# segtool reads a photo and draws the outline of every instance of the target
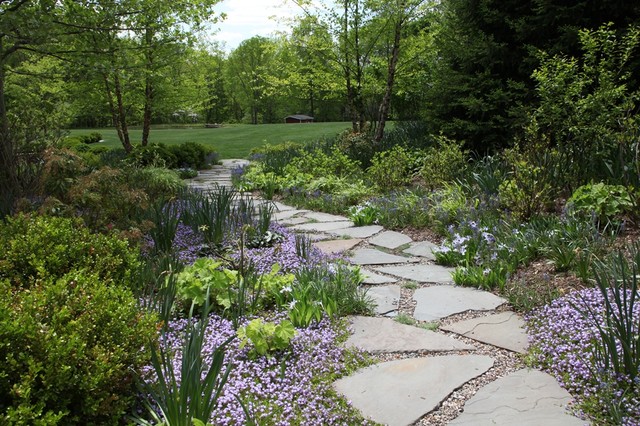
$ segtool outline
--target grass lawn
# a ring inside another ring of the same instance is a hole
[[[223,159],[230,158],[246,158],[252,148],[268,144],[276,144],[288,141],[303,142],[315,140],[325,137],[332,137],[344,130],[350,128],[350,122],[329,122],[327,123],[286,124],[266,124],[258,125],[236,124],[229,124],[219,128],[206,128],[202,125],[197,125],[190,127],[171,128],[160,126],[152,127],[150,135],[150,142],[155,143],[174,144],[191,141],[213,146]],[[120,147],[121,145],[114,128],[103,128],[99,129],[74,129],[69,131],[71,136],[97,132],[101,133],[105,141],[104,145],[112,147]],[[132,143],[139,143],[141,136],[141,128],[134,127],[129,129]]]

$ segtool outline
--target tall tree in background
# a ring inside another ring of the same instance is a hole
[[[251,124],[258,124],[261,115],[267,111],[265,107],[268,101],[268,75],[273,66],[275,47],[275,41],[260,36],[256,36],[242,42],[229,56],[227,64],[227,81],[239,95],[239,102],[249,110]]]
[[[538,66],[537,51],[542,50],[552,53],[575,54],[579,50],[578,31],[582,28],[594,29],[607,22],[613,22],[615,29],[625,29],[629,23],[640,21],[640,2],[605,1],[595,2],[589,0],[566,2],[542,0],[449,0],[440,4],[434,44],[438,59],[431,63],[430,80],[422,83],[425,96],[424,116],[434,132],[443,132],[449,136],[465,141],[469,147],[480,152],[492,151],[510,144],[521,129],[526,117],[526,113],[536,102],[532,72]]]

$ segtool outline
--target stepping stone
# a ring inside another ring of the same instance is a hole
[[[400,298],[400,286],[396,285],[387,285],[383,286],[380,286],[369,288],[366,295],[373,299],[377,305],[375,308],[375,313],[379,315],[384,315],[389,314],[394,315],[398,308],[398,302]]]
[[[367,238],[372,236],[383,230],[383,226],[373,225],[368,226],[356,227],[341,230],[337,231],[331,231],[332,234],[339,236],[346,236],[352,238]]]
[[[395,255],[387,253],[374,249],[359,249],[355,251],[353,256],[349,259],[351,263],[359,265],[375,265],[405,263],[409,262],[410,258]]]
[[[409,248],[403,250],[403,253],[409,254],[413,256],[423,257],[429,260],[435,260],[435,256],[433,250],[437,248],[437,245],[427,241],[421,241],[423,242],[412,243]]]
[[[315,246],[320,249],[323,253],[328,254],[338,253],[350,250],[361,242],[362,242],[362,239],[344,239],[342,240],[327,240],[319,242],[314,243]]]
[[[279,210],[275,209],[273,215],[272,213],[272,218],[278,221],[279,221],[291,218],[299,214],[307,212],[306,210],[299,210],[295,209],[287,210]]]
[[[294,225],[291,229],[302,231],[307,231],[324,232],[333,231],[346,228],[353,227],[353,222],[349,221],[342,221],[338,222],[325,222],[307,223],[298,225]]]
[[[506,300],[487,292],[465,287],[458,287],[451,285],[440,285],[430,287],[417,289],[414,293],[413,297],[417,303],[414,312],[414,318],[421,321],[432,321],[469,310],[481,311],[494,309],[506,302]]]
[[[317,222],[337,222],[348,221],[348,218],[341,216],[324,213],[320,212],[315,212],[311,211],[303,215],[308,218]]]
[[[389,426],[403,426],[415,423],[420,417],[433,410],[450,394],[465,383],[487,371],[494,363],[490,357],[477,355],[452,355],[439,357],[413,358],[385,362],[359,370],[352,376],[342,378],[335,382],[334,388],[348,400],[366,417]]]
[[[397,283],[398,279],[383,275],[375,273],[369,270],[361,269],[361,273],[364,275],[364,279],[363,283],[366,284],[373,285],[393,283]]]
[[[305,217],[291,217],[289,218],[284,219],[280,220],[277,220],[279,224],[285,225],[286,226],[290,226],[303,224],[311,222],[309,221],[311,220]]]
[[[381,247],[387,248],[392,250],[412,242],[413,240],[409,237],[401,233],[393,231],[386,231],[377,235],[373,238],[369,240],[370,243]]]
[[[454,268],[450,268],[439,265],[425,264],[419,264],[415,265],[392,266],[375,268],[374,270],[399,277],[405,279],[425,283],[452,283],[453,281],[451,274],[454,270]]]
[[[356,316],[350,319],[351,327],[354,331],[344,344],[348,347],[355,347],[371,353],[442,351],[465,350],[473,350],[474,347],[447,336],[413,326],[401,324],[388,318]]]
[[[279,202],[274,202],[274,206],[277,212],[281,212],[295,210],[299,212],[305,211],[307,210],[298,210],[296,208],[296,207],[286,205]]]
[[[524,329],[524,320],[514,312],[504,312],[496,314],[462,321],[446,326],[441,327],[442,330],[450,331],[475,340],[523,354],[527,352],[528,342],[528,337]]]
[[[463,413],[458,417],[449,423],[449,425],[465,426],[509,426],[513,425],[530,426],[577,426],[584,425],[585,421],[571,415],[566,410],[566,406],[572,399],[571,395],[559,385],[553,377],[540,371],[523,369],[490,383],[482,388],[469,400],[465,404]]]

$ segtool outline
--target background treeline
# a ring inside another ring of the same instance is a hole
[[[382,140],[386,119],[423,122],[427,131],[460,141],[476,153],[488,153],[535,139],[554,146],[560,137],[591,140],[598,136],[562,132],[553,125],[568,117],[563,103],[576,106],[559,92],[539,90],[555,78],[558,88],[582,71],[591,83],[571,88],[583,96],[605,81],[592,60],[592,71],[580,68],[590,60],[580,42],[580,30],[595,30],[608,24],[606,37],[624,37],[640,19],[640,5],[633,1],[499,1],[486,0],[408,1],[344,0],[313,6],[308,2],[298,2],[304,13],[292,23],[290,34],[246,39],[230,53],[202,41],[219,17],[213,8],[219,0],[92,2],[77,0],[62,2],[14,0],[0,4],[0,131],[2,139],[0,182],[6,195],[17,191],[21,159],[56,141],[64,128],[114,126],[125,150],[150,142],[152,124],[202,123],[276,123],[292,113],[310,114],[318,121],[350,121],[355,132],[371,131],[375,142]],[[635,103],[619,90],[634,94],[640,73],[639,53],[633,46],[625,53],[604,38],[593,51],[597,58],[610,61],[603,65],[615,90],[597,101],[609,105],[592,105],[588,111],[574,111],[574,118],[593,124],[593,115],[610,107],[622,108],[627,116],[635,115]],[[572,76],[558,74],[560,69],[540,68],[553,59],[570,64]],[[140,141],[128,136],[130,125],[143,126]],[[597,132],[608,132],[606,123]]]

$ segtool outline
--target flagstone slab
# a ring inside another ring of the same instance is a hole
[[[461,321],[440,328],[444,330],[450,331],[475,340],[495,346],[521,353],[526,353],[528,345],[528,337],[524,328],[524,320],[514,312],[507,311],[487,316]]]
[[[342,239],[340,240],[326,240],[319,242],[314,243],[315,246],[320,249],[323,253],[328,254],[340,253],[352,249],[364,240],[360,239]]]
[[[557,383],[553,377],[545,373],[535,370],[522,369],[490,383],[482,388],[469,400],[465,404],[463,413],[448,424],[459,426],[510,426],[514,425],[523,426],[579,426],[589,423],[569,414],[566,409],[567,404],[572,400],[571,395]]]
[[[473,350],[474,347],[447,336],[413,326],[402,324],[390,318],[355,316],[350,319],[352,334],[344,344],[348,347],[355,347],[371,353],[406,352],[428,352],[463,350]]]
[[[435,260],[435,255],[433,251],[435,249],[439,246],[428,241],[423,241],[421,242],[416,242],[411,244],[409,248],[403,250],[403,253],[409,254],[413,256],[417,256],[422,257],[428,260]]]
[[[423,283],[452,283],[453,281],[451,274],[455,269],[439,265],[429,264],[413,264],[411,265],[393,266],[379,267],[375,268],[376,271],[396,276],[405,279]]]
[[[363,284],[376,285],[394,283],[398,282],[398,279],[389,276],[378,274],[366,269],[361,269],[361,272],[364,276]]]
[[[348,221],[347,217],[336,215],[320,212],[315,212],[311,211],[303,215],[312,220],[319,222],[335,222]]]
[[[277,212],[289,211],[293,210],[302,211],[300,210],[296,209],[296,207],[283,204],[283,203],[278,202],[274,202],[274,206]],[[303,211],[307,211],[309,210],[305,210]]]
[[[330,231],[333,235],[342,236],[346,236],[352,238],[367,238],[372,236],[378,233],[383,230],[383,227],[378,225],[372,225],[368,226],[356,227],[338,230]]]
[[[433,410],[452,392],[468,381],[482,374],[492,367],[494,362],[490,357],[478,355],[452,355],[446,356],[405,359],[385,362],[359,370],[351,376],[339,379],[334,385],[335,389],[366,417],[389,426],[403,426],[415,423],[420,417]]]
[[[284,219],[289,219],[297,215],[307,212],[307,210],[299,210],[295,209],[287,210],[283,210],[281,211],[276,209],[272,215],[273,219],[277,221],[286,220]]]
[[[416,305],[413,316],[416,320],[425,321],[431,321],[438,320],[445,317],[470,310],[479,311],[493,310],[507,301],[491,293],[470,288],[450,285],[437,285],[429,287],[417,289],[414,293],[413,297],[416,301]]]
[[[351,263],[358,265],[378,265],[391,264],[406,263],[410,261],[410,258],[386,253],[379,250],[366,248],[364,249],[358,249],[354,252],[353,256],[349,259]]]
[[[278,220],[279,219],[276,219],[281,225],[290,226],[303,224],[311,222],[309,218],[296,216]]]
[[[408,236],[398,232],[392,231],[386,231],[376,235],[376,236],[370,239],[369,242],[374,245],[390,249],[395,249],[407,244],[411,243],[413,240]]]
[[[326,232],[353,227],[353,222],[349,221],[342,221],[338,222],[320,222],[308,223],[297,225],[292,226],[291,229],[301,231],[305,231]]]
[[[374,310],[377,315],[386,315],[390,314],[393,315],[397,312],[399,299],[401,294],[400,286],[396,285],[384,285],[368,288],[367,295],[375,301],[376,305]]]

